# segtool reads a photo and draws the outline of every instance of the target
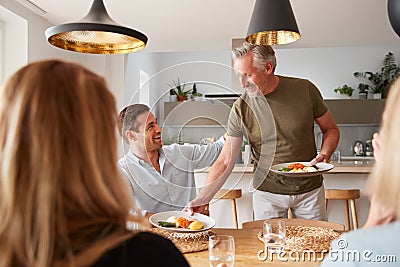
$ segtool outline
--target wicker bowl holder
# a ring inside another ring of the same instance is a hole
[[[285,250],[292,251],[304,251],[327,252],[330,250],[330,245],[332,241],[340,236],[341,234],[331,229],[321,227],[301,226],[286,226],[286,235]],[[257,235],[258,239],[263,242],[262,232],[258,232]]]
[[[191,233],[175,232],[162,229],[158,228],[150,228],[150,232],[158,234],[172,241],[177,248],[183,253],[187,253],[200,251],[208,249],[208,244],[209,236],[215,235],[211,230],[199,232]]]

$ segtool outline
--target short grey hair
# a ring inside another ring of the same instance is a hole
[[[268,45],[260,45],[252,44],[247,42],[243,42],[240,46],[236,47],[232,50],[232,55],[233,59],[239,58],[244,56],[251,52],[253,52],[253,66],[257,68],[262,71],[265,69],[265,66],[267,62],[271,62],[272,63],[273,71],[275,71],[276,67],[276,60],[275,53],[272,47]]]

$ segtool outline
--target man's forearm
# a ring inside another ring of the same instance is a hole
[[[327,159],[329,159],[337,147],[338,141],[339,143],[340,133],[338,129],[330,129],[323,133],[323,139],[320,154],[322,154],[326,155]]]
[[[204,187],[200,191],[195,199],[191,201],[190,206],[202,206],[208,204],[227,179],[231,173],[235,165],[237,157],[241,147],[242,141],[242,137],[228,137],[220,154],[218,158],[212,166],[206,179]]]
[[[212,166],[206,179],[204,187],[200,191],[197,198],[203,202],[202,204],[209,203],[214,196],[217,192],[222,186],[230,175],[235,164],[233,163],[226,164],[216,161],[213,166]]]

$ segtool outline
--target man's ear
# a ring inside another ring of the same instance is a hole
[[[273,67],[272,62],[268,61],[265,65],[265,71],[264,69],[265,74],[269,74],[273,73]]]
[[[127,130],[125,133],[126,138],[129,140],[131,140],[136,141],[137,139],[136,133],[135,132],[131,130]]]

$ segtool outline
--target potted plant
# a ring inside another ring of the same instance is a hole
[[[359,94],[359,98],[362,99],[367,99],[368,94],[369,86],[368,84],[360,83],[358,86]]]
[[[343,86],[335,88],[334,91],[335,93],[339,93],[342,97],[342,98],[351,99],[352,94],[354,90],[353,88],[347,85],[343,85]]]
[[[177,96],[177,100],[181,102],[187,100],[188,96],[191,92],[193,90],[187,90],[185,91],[184,89],[186,85],[185,83],[181,83],[178,77],[177,81],[174,81],[173,79],[173,84],[172,86],[170,85],[172,87],[171,89],[175,90]]]
[[[380,98],[380,95],[384,94],[385,97],[391,84],[400,74],[400,66],[396,64],[393,53],[388,52],[383,61],[383,65],[379,72],[374,73],[369,71],[363,72],[354,72],[354,76],[358,78],[364,78],[368,80],[371,84],[370,91],[374,94],[374,98]]]
[[[173,89],[171,88],[169,92],[169,96],[170,102],[176,102],[177,100],[177,95],[175,89]]]
[[[382,97],[383,92],[384,94],[384,88],[385,90],[384,86],[380,85],[380,86],[371,87],[371,90],[370,90],[373,95],[373,98],[376,99],[381,99]]]
[[[202,99],[203,94],[199,93],[197,90],[196,83],[193,83],[192,92],[193,99],[196,101],[201,101]]]

